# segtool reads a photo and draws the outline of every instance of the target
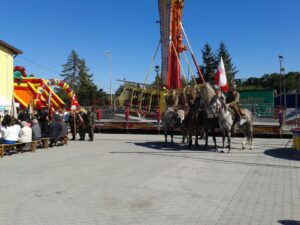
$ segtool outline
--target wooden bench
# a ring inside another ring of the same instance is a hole
[[[49,146],[49,142],[50,138],[48,137],[43,137],[45,138],[41,138],[40,141],[42,144],[43,148],[47,148],[48,150]]]
[[[15,146],[16,148],[18,153],[19,152],[22,150],[23,146],[24,146],[28,143],[22,143],[18,142],[14,144],[1,144],[0,147],[0,154],[1,158],[3,157],[6,151],[11,151]],[[33,141],[31,142],[27,142],[30,143],[31,147],[30,151],[33,152],[35,152],[36,151],[37,141]]]
[[[64,145],[68,145],[68,136],[63,136],[65,137],[59,137],[57,138],[57,142],[60,142]]]

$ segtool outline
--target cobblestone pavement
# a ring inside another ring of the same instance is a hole
[[[48,150],[40,149],[35,153],[25,153],[6,156],[0,160],[0,225],[99,225],[114,224],[118,225],[129,224],[169,225],[206,225],[239,225],[300,224],[300,160],[295,158],[291,149],[284,149],[288,139],[254,139],[255,150],[240,150],[241,138],[233,138],[233,148],[231,154],[219,153],[208,150],[187,147],[179,144],[179,137],[175,138],[175,146],[163,147],[163,136],[153,135],[107,134],[96,134],[94,142],[70,141],[68,146],[52,148]]]

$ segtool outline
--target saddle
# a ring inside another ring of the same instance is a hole
[[[240,108],[239,109],[239,113],[243,116],[245,116],[246,115],[245,110],[246,109]]]

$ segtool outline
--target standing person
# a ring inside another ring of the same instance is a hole
[[[21,110],[18,116],[18,119],[21,123],[23,121],[30,122],[30,116],[27,112],[27,110],[21,109]]]
[[[93,111],[89,110],[88,109],[87,118],[88,120],[86,125],[88,134],[89,134],[89,141],[93,141],[94,133],[94,126],[96,118],[95,113]]]
[[[63,110],[63,116],[62,114],[63,118],[63,123],[64,121],[67,125],[68,124],[69,118],[69,112],[64,109]]]
[[[78,114],[79,119],[78,130],[81,142],[85,140],[86,126],[88,122],[88,119],[86,111],[83,107]]]
[[[243,125],[246,121],[243,117],[243,116],[240,111],[240,103],[239,105],[240,98],[240,94],[236,91],[237,87],[235,83],[234,82],[230,85],[228,95],[226,99],[226,103],[234,110],[236,118],[236,123],[240,125]]]
[[[78,116],[76,112],[75,111],[71,111],[70,115],[69,116],[68,122],[71,130],[72,138],[71,140],[76,140],[77,131],[77,127],[79,123],[78,122],[79,117]]]
[[[43,107],[43,109],[39,111],[38,116],[38,118],[37,118],[39,122],[42,134],[42,136],[47,136],[49,128],[49,116],[47,110],[48,110],[47,107]]]

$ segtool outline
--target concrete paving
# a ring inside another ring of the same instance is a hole
[[[192,225],[235,225],[300,224],[300,161],[293,150],[284,148],[288,141],[287,139],[254,139],[255,150],[240,150],[241,138],[233,138],[233,148],[231,154],[219,153],[208,150],[187,147],[180,144],[180,136],[176,137],[174,146],[163,147],[163,136],[155,135],[107,134],[96,134],[94,142],[70,141],[68,146],[50,148],[49,150],[40,149],[35,153],[25,153],[6,156],[0,160],[0,225],[95,225],[116,224],[179,225],[183,224]]]

